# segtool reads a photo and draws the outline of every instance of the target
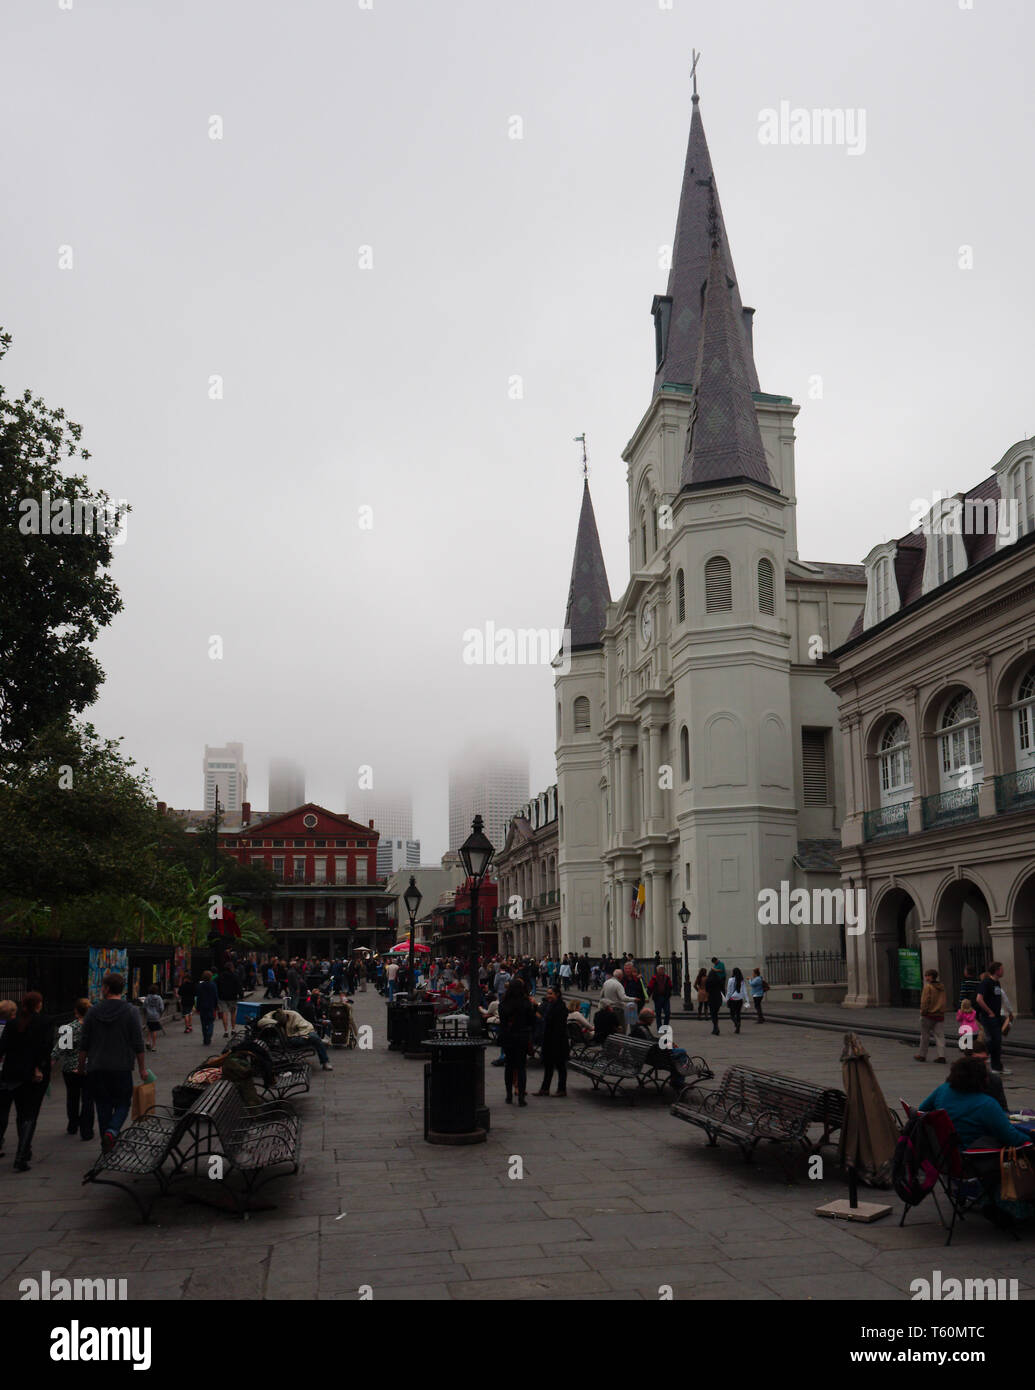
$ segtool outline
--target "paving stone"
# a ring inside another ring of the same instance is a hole
[[[548,1273],[538,1277],[486,1279],[465,1284],[449,1284],[449,1295],[458,1300],[553,1299],[556,1295],[573,1294],[583,1296],[599,1294],[607,1290],[607,1283],[598,1272],[590,1270],[553,1275]]]
[[[522,1222],[520,1231],[491,1224],[483,1226],[458,1224],[453,1227],[457,1247],[464,1249],[491,1248],[499,1245],[502,1239],[508,1239],[519,1234],[521,1243],[541,1245],[549,1242],[574,1241],[588,1236],[580,1224],[569,1219],[541,1220]]]

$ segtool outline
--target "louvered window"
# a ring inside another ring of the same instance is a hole
[[[769,615],[775,615],[774,572],[771,562],[764,557],[758,564],[758,595],[759,609],[762,614]]]
[[[680,730],[680,748],[681,770],[681,778],[684,783],[689,781],[690,775],[689,738],[686,726],[682,726]]]
[[[677,621],[681,622],[685,621],[686,613],[685,590],[685,582],[684,573],[681,568],[676,575],[676,589]]]
[[[591,730],[590,704],[588,697],[580,696],[573,702],[574,732],[587,732]]]
[[[705,582],[706,612],[730,611],[732,607],[732,581],[729,561],[722,556],[715,556],[708,561],[705,568]]]
[[[826,805],[830,803],[826,745],[826,731],[819,729],[802,729],[802,757],[804,804],[808,806]]]

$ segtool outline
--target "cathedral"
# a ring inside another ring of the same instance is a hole
[[[566,612],[572,659],[555,673],[558,855],[562,951],[683,955],[685,929],[691,970],[714,955],[743,968],[761,965],[771,952],[844,951],[844,919],[835,912],[799,913],[792,921],[759,912],[760,894],[836,888],[844,799],[836,698],[826,682],[834,669],[828,654],[845,641],[865,603],[864,567],[800,560],[796,544],[794,423],[799,408],[789,396],[761,391],[753,359],[752,310],[742,302],[695,90],[667,289],[652,302],[656,358],[652,393],[625,451],[629,517],[629,580],[618,597],[611,597],[587,479],[584,484]]]

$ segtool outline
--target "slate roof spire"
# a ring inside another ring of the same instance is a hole
[[[691,123],[666,296],[656,296],[651,310],[655,317],[658,358],[654,389],[656,395],[665,384],[690,385],[699,342],[702,312],[702,288],[707,277],[710,258],[709,206],[713,195],[718,212],[718,225],[723,267],[731,285],[732,315],[742,342],[750,390],[759,390],[750,337],[750,309],[745,313],[737,287],[732,258],[715,187],[713,170],[700,112],[695,70]]]
[[[680,487],[715,484],[742,478],[773,487],[752,397],[751,375],[735,295],[726,275],[720,211],[712,186],[708,212],[710,256],[698,348],[692,380],[694,391]]]
[[[583,497],[575,548],[564,626],[570,631],[571,650],[600,647],[610,593],[588,483],[588,478],[584,477]]]

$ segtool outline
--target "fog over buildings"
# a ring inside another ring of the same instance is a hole
[[[464,0],[276,3],[43,5],[12,0],[4,7],[0,107],[9,132],[4,178],[12,214],[0,228],[0,323],[14,338],[1,369],[11,395],[27,386],[83,425],[90,483],[133,506],[111,569],[126,606],[96,643],[107,678],[90,720],[151,772],[157,796],[174,806],[199,806],[199,753],[232,737],[253,769],[251,801],[265,810],[258,770],[283,757],[305,768],[306,799],[349,813],[364,770],[413,793],[413,831],[429,864],[447,848],[449,767],[468,738],[529,750],[529,795],[555,782],[553,673],[547,664],[472,664],[464,659],[464,631],[557,629],[563,621],[583,485],[577,435],[587,433],[594,507],[613,593],[627,584],[628,501],[621,452],[648,402],[655,361],[651,298],[663,292],[690,114],[690,51],[702,50],[698,81],[744,302],[755,306],[754,351],[763,388],[795,398],[800,553],[849,564],[910,524],[917,500],[967,486],[995,462],[993,446],[1031,435],[1032,195],[1028,150],[1035,98],[1027,69],[1035,28],[1028,6],[769,5],[753,0],[722,7],[579,0],[557,7]],[[865,144],[768,143],[759,135],[788,109],[865,112]]]

